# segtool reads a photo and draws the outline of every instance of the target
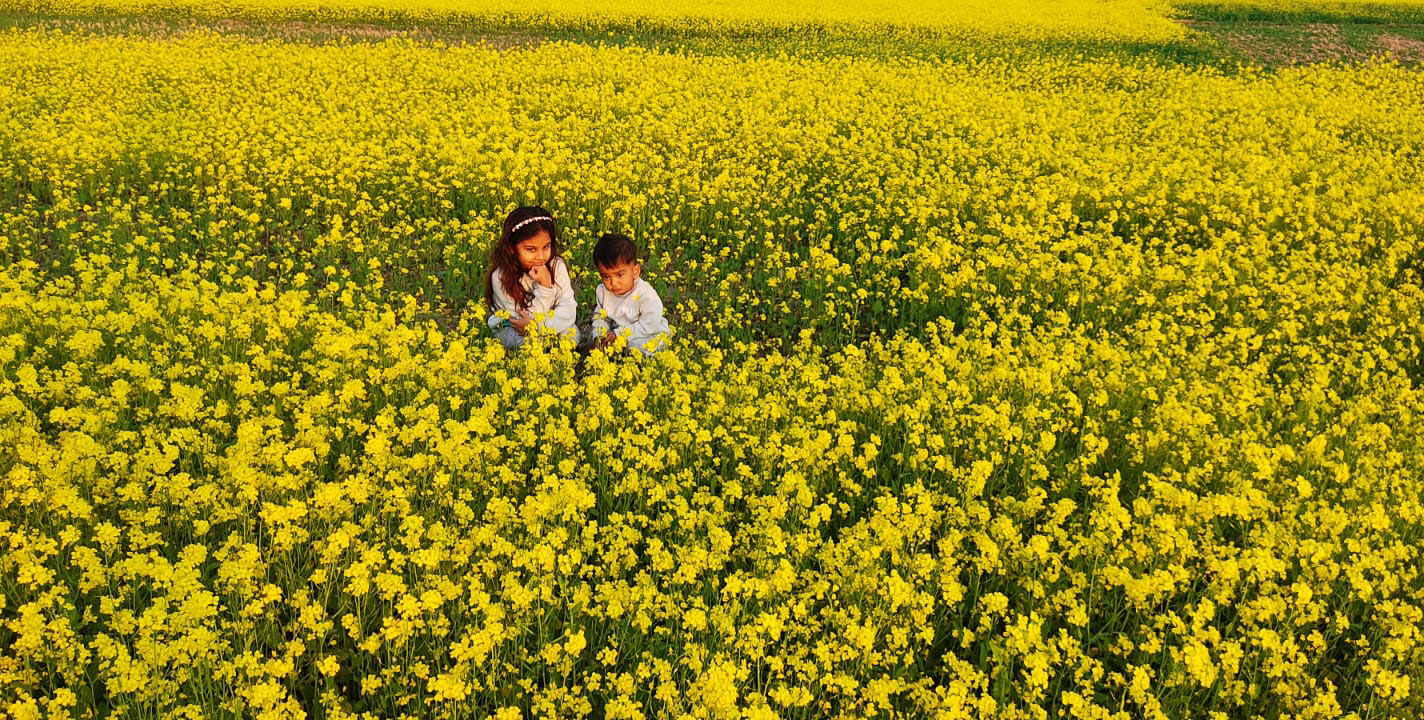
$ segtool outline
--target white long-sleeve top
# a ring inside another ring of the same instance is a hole
[[[622,329],[629,328],[628,346],[650,355],[654,349],[648,347],[656,339],[669,332],[669,326],[664,316],[664,308],[659,296],[650,284],[639,278],[628,292],[620,296],[609,291],[602,283],[596,289],[597,307],[592,322],[594,337],[601,337],[611,330],[621,335]]]
[[[521,275],[519,282],[526,291],[534,294],[526,310],[537,319],[543,316],[542,325],[548,330],[556,333],[568,331],[575,326],[577,305],[566,263],[560,258],[552,258],[548,264],[552,274],[553,284],[547,288],[535,281],[527,272]],[[520,309],[514,299],[505,292],[501,284],[502,274],[497,268],[492,275],[494,306],[487,322],[492,331],[497,329],[505,319],[499,316],[499,310],[510,316],[515,316]]]

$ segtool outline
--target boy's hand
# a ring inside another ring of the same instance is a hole
[[[528,325],[532,322],[533,318],[531,314],[523,309],[511,314],[509,322],[514,329],[521,335],[527,335]]]
[[[529,269],[528,273],[533,280],[544,287],[551,287],[553,283],[551,273],[546,265],[538,265]]]
[[[613,344],[617,338],[616,333],[610,330],[596,342],[595,347],[598,348],[604,348]]]

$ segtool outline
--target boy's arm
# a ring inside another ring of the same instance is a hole
[[[642,348],[653,339],[668,332],[669,326],[664,315],[664,307],[656,291],[650,285],[646,285],[639,290],[638,306],[639,312],[639,320],[630,325],[631,333],[628,343],[630,347]]]

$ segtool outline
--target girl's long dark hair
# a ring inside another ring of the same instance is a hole
[[[486,277],[485,290],[485,303],[488,309],[494,309],[494,273],[499,271],[501,287],[507,295],[514,299],[519,308],[527,310],[531,297],[519,282],[524,270],[519,263],[515,247],[518,242],[543,232],[548,233],[551,241],[550,272],[554,272],[552,265],[554,259],[562,259],[562,250],[556,226],[549,211],[539,206],[522,206],[513,211],[505,218],[500,236],[491,249],[489,267]],[[532,218],[539,218],[530,223],[523,222]]]

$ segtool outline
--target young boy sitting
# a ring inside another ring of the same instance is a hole
[[[626,335],[628,347],[650,355],[665,342],[664,335],[669,332],[669,326],[663,314],[663,306],[658,294],[641,276],[641,264],[637,258],[637,247],[628,236],[615,233],[607,233],[602,236],[594,248],[593,260],[602,282],[596,289],[597,306],[592,322],[592,339],[594,348],[609,346],[620,335]]]

